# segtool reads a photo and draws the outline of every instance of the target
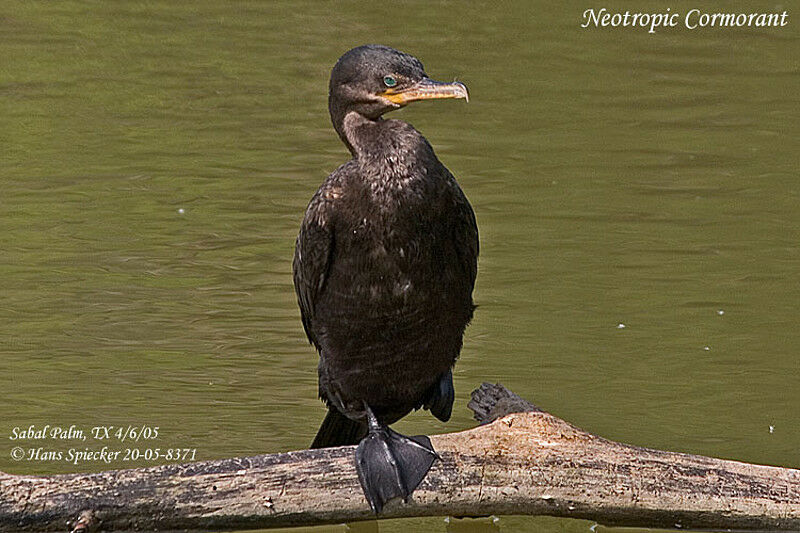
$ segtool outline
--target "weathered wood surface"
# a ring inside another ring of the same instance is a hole
[[[407,503],[392,501],[385,508],[382,517],[503,515],[508,514],[545,515],[590,519],[603,524],[690,529],[720,529],[800,531],[800,470],[765,466],[629,446],[591,435],[537,408],[499,386],[485,384],[474,393],[470,406],[482,422],[497,419],[471,430],[430,437],[441,458]],[[354,473],[352,446],[139,469],[41,477],[0,474],[0,531],[27,531],[118,530],[262,528],[348,522],[373,518]]]

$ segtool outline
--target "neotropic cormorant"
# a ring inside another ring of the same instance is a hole
[[[353,158],[331,173],[311,199],[298,235],[293,265],[294,282],[306,335],[319,352],[319,393],[329,409],[311,448],[357,444],[356,467],[368,502],[376,514],[391,497],[407,497],[423,479],[437,457],[427,437],[404,437],[387,426],[422,406],[444,422],[450,418],[454,396],[452,369],[462,346],[463,333],[473,314],[472,293],[477,271],[478,235],[474,212],[450,171],[439,161],[427,140],[413,126],[401,121],[383,119],[382,115],[417,100],[440,98],[468,98],[465,85],[429,80],[419,59],[386,46],[368,45],[351,49],[340,58],[332,70],[329,89],[329,110],[334,128],[351,153]]]

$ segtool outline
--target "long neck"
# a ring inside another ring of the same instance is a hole
[[[331,118],[334,128],[342,141],[355,158],[366,151],[370,139],[375,137],[371,134],[383,119],[379,116],[374,120],[366,117],[354,111],[345,109],[337,106],[332,101],[329,105]]]
[[[329,103],[332,123],[339,136],[352,155],[367,172],[365,174],[389,183],[401,184],[407,180],[424,177],[430,170],[436,169],[441,165],[428,141],[409,124],[396,120],[385,120],[378,114],[371,118],[353,110],[337,106],[333,98]]]

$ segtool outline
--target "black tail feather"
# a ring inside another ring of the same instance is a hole
[[[352,420],[343,415],[334,407],[329,407],[329,410],[319,429],[317,434],[311,446],[312,449],[350,445],[358,444],[367,434],[367,426],[365,422],[360,422]]]
[[[450,370],[441,375],[439,381],[432,386],[428,392],[428,398],[424,404],[424,408],[429,410],[440,420],[444,422],[449,421],[451,414],[455,396],[453,381],[452,371]]]

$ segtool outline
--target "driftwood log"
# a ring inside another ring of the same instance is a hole
[[[800,531],[800,470],[756,465],[686,454],[653,450],[613,442],[585,432],[533,406],[501,386],[485,384],[474,393],[470,405],[483,425],[471,430],[431,437],[440,458],[407,503],[395,499],[385,507],[382,517],[508,515],[544,515],[590,519],[602,524],[666,528]],[[0,474],[0,531],[58,531],[264,528],[349,522],[374,518],[362,494],[353,465],[354,446],[138,469],[41,477]]]

